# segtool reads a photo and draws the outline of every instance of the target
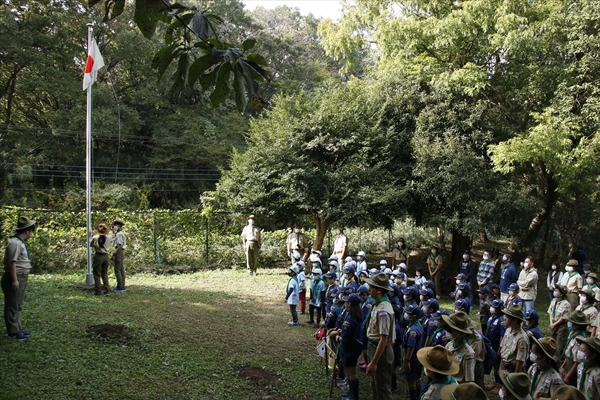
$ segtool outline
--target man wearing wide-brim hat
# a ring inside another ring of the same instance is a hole
[[[579,303],[579,299],[578,295],[579,291],[583,288],[583,277],[579,272],[581,268],[578,261],[574,259],[570,259],[567,263],[565,268],[567,273],[564,274],[561,282],[561,286],[565,287],[566,293],[566,297],[571,305],[572,309],[575,309]]]
[[[525,368],[525,363],[529,355],[529,338],[522,328],[522,323],[524,319],[524,314],[520,304],[514,304],[502,310],[507,328],[500,344],[501,369],[507,370],[509,372],[523,372]]]
[[[577,383],[576,387],[583,392],[587,399],[600,399],[600,338],[588,338],[578,337],[577,340],[580,345],[577,355],[579,361],[579,365],[577,369]]]
[[[455,379],[460,383],[471,382],[475,380],[475,352],[469,345],[466,340],[466,335],[471,334],[472,330],[469,328],[470,320],[465,312],[460,311],[449,315],[442,315],[447,335],[451,340],[447,343],[446,347],[455,357],[460,367],[458,373],[454,375]]]
[[[394,370],[394,355],[392,347],[395,341],[395,315],[387,294],[391,289],[387,275],[380,273],[366,280],[369,285],[369,294],[375,300],[366,318],[367,324],[368,353],[370,361],[366,368],[366,374],[371,377],[371,386],[373,399],[392,399],[391,383]]]
[[[586,338],[586,329],[590,322],[587,319],[586,315],[581,310],[576,310],[569,315],[566,319],[569,324],[569,322],[573,325],[569,328],[570,332],[562,357],[564,358],[560,370],[561,375],[566,383],[574,385],[577,363],[576,355],[579,348],[578,342],[575,340],[579,337]]]
[[[428,389],[424,394],[422,400],[437,400],[441,399],[441,392],[443,387],[449,385],[458,385],[456,379],[452,376],[458,373],[460,368],[456,359],[452,353],[441,345],[431,347],[425,347],[418,350],[417,357],[422,366],[426,369],[426,376],[431,379]]]
[[[115,251],[110,259],[114,262],[114,270],[117,281],[117,286],[111,290],[121,292],[126,290],[125,282],[124,261],[124,256],[127,245],[126,237],[122,229],[125,224],[121,219],[118,218],[112,221],[114,236]]]
[[[510,373],[507,371],[500,371],[500,377],[504,386],[501,390],[504,393],[500,395],[500,399],[509,400],[532,400],[530,393],[531,380],[527,374],[522,372],[516,373]]]
[[[484,390],[476,384],[472,382],[455,385],[448,385],[443,388],[441,392],[441,400],[489,400]]]
[[[532,364],[527,373],[532,379],[532,383],[530,392],[533,398],[545,397],[549,397],[559,388],[564,385],[563,381],[559,374],[555,358],[557,344],[553,338],[547,337],[543,337],[539,339],[532,335],[533,342],[530,357]]]
[[[32,236],[35,230],[36,221],[30,219],[21,215],[18,220],[15,230],[15,234],[9,241],[5,249],[4,262],[5,271],[1,279],[1,284],[4,295],[4,317],[7,329],[8,336],[20,340],[26,340],[31,334],[23,330],[20,317],[29,274],[32,268],[31,261],[31,256],[27,242]]]

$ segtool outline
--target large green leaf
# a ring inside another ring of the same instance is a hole
[[[184,51],[179,58],[178,67],[173,76],[173,84],[169,92],[171,96],[183,90],[186,85],[188,67],[189,53]]]
[[[253,38],[249,38],[244,41],[242,45],[242,49],[245,51],[247,51],[251,49],[256,45],[257,41],[257,40]]]
[[[271,73],[267,71],[254,62],[249,60],[247,60],[248,65],[262,76],[265,80],[270,81],[271,81],[272,77]]]
[[[103,22],[109,21],[117,17],[123,13],[124,8],[125,4],[125,0],[107,0],[106,5],[106,13]]]
[[[156,53],[152,61],[152,67],[157,69],[159,78],[160,79],[171,63],[173,59],[183,51],[183,45],[176,43],[164,47]]]
[[[217,63],[217,61],[213,54],[208,54],[199,58],[192,63],[189,70],[188,83],[190,87],[193,87],[195,83],[199,76],[211,67]]]
[[[162,4],[160,0],[136,0],[135,5],[134,21],[144,36],[149,39],[153,36],[159,21],[158,16]]]
[[[203,13],[197,12],[194,16],[192,20],[192,29],[196,36],[200,39],[204,41],[208,41],[209,37],[209,23]]]
[[[205,91],[206,91],[213,85],[219,70],[218,68],[214,68],[210,73],[200,76],[199,82],[204,92]]]
[[[248,60],[252,61],[258,65],[267,66],[267,62],[265,58],[261,55],[256,53],[252,53],[246,57]]]
[[[222,103],[227,97],[230,92],[229,80],[232,69],[232,62],[226,61],[219,67],[217,76],[215,84],[215,89],[210,97],[213,107],[215,107]]]

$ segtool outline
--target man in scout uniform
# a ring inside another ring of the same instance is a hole
[[[555,353],[556,355],[556,341],[548,337],[544,337],[540,339],[533,337],[533,343],[530,356],[533,365],[529,368],[528,373],[532,380],[530,390],[531,396],[535,399],[542,397],[549,397],[553,395],[557,389],[564,385],[563,381],[556,369]]]
[[[304,261],[307,255],[308,247],[306,236],[301,231],[301,225],[297,222],[293,227],[291,232],[288,236],[286,241],[287,253],[290,258],[293,264],[296,260],[294,255],[300,255],[300,259]]]
[[[124,252],[127,247],[126,237],[122,229],[125,223],[121,219],[117,218],[112,223],[113,231],[115,235],[114,241],[115,245],[115,251],[110,260],[114,262],[114,270],[117,281],[117,286],[111,290],[121,292],[126,290],[125,282],[124,261]]]
[[[427,259],[427,263],[430,276],[434,283],[436,289],[439,293],[441,287],[440,283],[441,279],[441,271],[443,263],[443,257],[439,254],[439,250],[437,246],[432,246],[431,252]],[[439,299],[439,296],[436,297]]]
[[[242,239],[247,262],[248,275],[256,275],[259,250],[262,244],[261,231],[258,227],[255,226],[255,219],[254,215],[250,215],[247,219],[248,223],[244,228],[241,234]]]
[[[393,370],[394,356],[392,345],[396,339],[395,335],[394,312],[386,292],[390,291],[389,281],[386,275],[381,273],[366,281],[369,283],[369,293],[374,301],[367,318],[368,322],[367,331],[369,363],[366,369],[366,374],[371,377],[371,387],[374,400],[388,400],[392,399],[391,383]]]
[[[566,384],[575,384],[576,364],[580,361],[576,358],[579,345],[576,340],[577,337],[587,338],[586,329],[589,324],[589,322],[583,312],[578,310],[571,313],[566,319],[570,333],[561,358],[564,360],[560,368],[560,374]]]
[[[26,340],[31,334],[23,330],[20,317],[24,296],[28,281],[28,276],[32,267],[31,262],[31,257],[28,246],[26,242],[31,238],[35,230],[36,221],[30,220],[22,215],[18,220],[15,230],[15,234],[9,241],[5,249],[4,262],[4,273],[1,279],[1,284],[4,295],[4,319],[6,324],[8,336],[20,340]]]
[[[343,229],[339,226],[336,228],[337,234],[334,243],[334,252],[332,256],[334,255],[337,257],[337,261],[339,265],[343,265],[344,258],[346,253],[348,244],[348,240],[347,236],[343,233]]]
[[[490,385],[486,386],[486,389],[490,390],[495,389],[499,391],[501,383],[501,380],[499,375],[500,363],[499,350],[500,346],[500,342],[505,333],[506,328],[505,327],[504,316],[502,312],[503,307],[503,303],[501,299],[496,299],[491,302],[490,307],[491,316],[488,320],[486,336],[490,341],[493,348],[497,355],[494,365],[494,377],[495,381]]]
[[[446,347],[455,357],[460,367],[459,372],[454,376],[458,383],[474,382],[475,358],[475,352],[468,344],[466,340],[466,335],[473,332],[468,326],[470,322],[467,313],[461,312],[454,313],[449,316],[443,314],[442,316],[449,341]]]
[[[427,390],[420,399],[423,400],[441,400],[441,392],[443,387],[447,385],[457,385],[457,382],[452,375],[459,373],[459,366],[457,360],[450,351],[440,345],[433,347],[425,347],[418,350],[417,355],[418,360],[426,370],[427,377],[431,379]]]
[[[501,378],[504,385],[500,398],[504,400],[533,400],[529,393],[531,384],[531,380],[527,374],[522,372],[516,373],[510,373],[507,371],[501,371]]]
[[[595,323],[598,315],[598,310],[594,307],[595,297],[595,293],[590,289],[580,291],[580,304],[575,309],[583,312],[590,323]],[[592,326],[588,325],[587,330],[589,337],[592,332]]]
[[[400,238],[397,242],[392,252],[392,267],[400,263],[408,264],[408,251],[406,247],[404,238]]]
[[[566,293],[566,297],[571,305],[571,309],[575,309],[579,303],[579,292],[583,287],[583,276],[579,272],[580,268],[578,260],[572,259],[568,261],[565,269],[567,273],[563,275],[562,279],[561,284],[565,289]]]
[[[552,334],[551,336],[557,341],[557,361],[562,364],[562,355],[568,335],[567,323],[566,318],[571,312],[571,305],[565,297],[566,292],[563,286],[559,286],[557,285],[553,293],[554,297],[551,302],[548,311],[550,318],[550,327]]]
[[[470,382],[457,385],[447,385],[442,389],[441,394],[441,400],[489,400],[484,390],[474,383]]]
[[[506,329],[505,334],[501,341],[499,353],[501,360],[501,367],[500,376],[502,379],[502,370],[506,370],[510,373],[517,372],[521,372],[525,370],[525,362],[529,356],[529,338],[523,330],[522,325],[524,318],[522,307],[519,305],[514,305],[502,310],[505,319]],[[490,392],[498,395],[499,392],[497,387]]]
[[[419,381],[422,370],[422,368],[416,353],[420,346],[423,336],[423,329],[420,321],[421,311],[418,305],[413,304],[404,308],[405,314],[408,324],[405,330],[402,342],[405,356],[404,365],[404,370],[405,376],[409,389],[410,400],[420,400],[420,388]]]
[[[596,400],[600,398],[600,339],[596,338],[585,338],[579,337],[576,339],[580,345],[577,356],[580,362],[577,371],[577,388],[584,394],[586,399],[591,400]]]

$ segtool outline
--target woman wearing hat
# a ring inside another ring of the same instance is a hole
[[[548,337],[544,337],[540,339],[532,336],[533,344],[531,350],[530,359],[532,364],[527,373],[532,379],[530,391],[531,396],[536,399],[540,397],[549,397],[553,395],[556,390],[564,384],[558,372],[555,358],[556,350],[556,341]]]
[[[428,389],[421,398],[421,400],[441,400],[441,392],[443,387],[447,385],[458,385],[456,379],[452,376],[458,373],[460,368],[456,359],[450,351],[440,345],[433,347],[425,347],[418,350],[417,357],[419,361],[425,369],[427,378],[431,379]]]
[[[592,272],[591,272],[587,274],[586,279],[586,284],[585,284],[583,289],[586,290],[592,290],[594,293],[595,301],[600,301],[600,287],[598,287],[597,282],[597,274]]]
[[[109,234],[110,230],[108,226],[105,222],[99,222],[96,228],[97,234],[93,235],[89,245],[95,250],[92,266],[94,279],[94,295],[108,295],[110,291],[108,276],[109,258],[108,253],[114,236]]]
[[[580,362],[577,371],[577,388],[582,392],[583,392],[587,399],[600,399],[600,339],[596,338],[585,338],[579,337],[575,340],[579,341],[580,347],[577,353],[577,357]]]
[[[510,373],[507,371],[501,371],[500,375],[504,386],[499,394],[501,399],[506,400],[533,400],[529,393],[530,391],[531,381],[528,375],[522,372],[514,373]]]
[[[564,359],[560,368],[560,372],[561,376],[566,383],[573,384],[575,380],[576,367],[577,362],[579,362],[576,357],[579,346],[576,338],[580,337],[584,338],[587,337],[586,329],[589,323],[584,313],[580,311],[574,311],[567,318],[567,323],[569,331],[571,332],[567,340],[567,343],[561,356],[561,359]]]
[[[580,273],[580,266],[578,261],[574,259],[570,259],[565,268],[567,273],[564,274],[562,279],[561,284],[565,289],[566,293],[566,297],[571,305],[571,309],[575,309],[579,303],[579,299],[578,295],[579,291],[583,288],[583,277]]]
[[[500,348],[501,370],[505,370],[509,372],[521,372],[525,370],[525,362],[529,355],[529,339],[522,328],[522,323],[524,319],[524,314],[521,305],[514,305],[502,310],[504,317],[506,326],[506,330],[500,344]]]
[[[595,293],[591,290],[581,290],[580,293],[580,303],[577,307],[576,310],[583,312],[590,323],[594,323],[596,321],[598,314],[598,310],[594,307],[595,297]],[[588,324],[587,328],[588,336],[591,336],[592,330],[592,326]]]
[[[566,317],[571,313],[571,306],[565,296],[566,291],[563,286],[556,286],[553,294],[554,296],[548,309],[548,313],[550,317],[550,327],[552,334],[551,336],[557,341],[557,350],[558,362],[562,363],[561,356],[567,341],[568,333]]]
[[[472,382],[475,380],[474,374],[475,372],[475,352],[468,344],[465,336],[473,331],[468,327],[470,322],[467,314],[461,311],[450,315],[441,315],[445,325],[444,327],[447,333],[447,336],[451,341],[445,346],[455,357],[460,367],[459,372],[453,375],[459,383]]]

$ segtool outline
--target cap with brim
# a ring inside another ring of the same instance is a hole
[[[246,220],[255,219],[255,216],[253,215],[250,215],[246,218],[248,219]]]
[[[585,395],[579,390],[572,386],[565,385],[560,387],[554,392],[550,398],[541,397],[540,400],[586,400]]]
[[[590,298],[591,300],[592,298],[592,303],[594,300],[596,295],[593,290],[588,289],[586,290],[580,290],[579,292],[580,294],[584,294]]]
[[[371,278],[367,278],[366,281],[368,284],[385,290],[390,291],[391,289],[389,280],[387,276],[388,275],[382,274],[384,273],[379,273],[377,274]]]
[[[118,224],[122,226],[126,225],[125,224],[121,219],[117,218],[112,221],[112,225]]]
[[[502,312],[503,313],[512,317],[522,320],[525,320],[524,315],[521,304],[515,304],[503,309]]]
[[[534,341],[540,348],[550,359],[554,359],[556,354],[557,346],[555,339],[549,337],[545,337],[538,339],[534,336],[530,336]]]
[[[579,266],[579,261],[574,259],[570,259],[567,263],[566,265],[568,266],[572,266],[575,267]]]
[[[442,315],[444,322],[454,329],[467,334],[472,334],[472,330],[469,327],[469,320],[468,315],[464,312],[460,311],[452,314],[450,316]]]
[[[596,273],[592,272],[588,274],[587,277],[589,277],[593,278],[597,280],[598,278]]]
[[[476,291],[476,292],[486,294],[491,294],[491,292],[489,288],[490,287],[485,286],[477,290]]]
[[[452,353],[443,346],[438,345],[434,347],[425,347],[418,350],[417,355],[418,359],[424,367],[431,371],[446,375],[454,375],[459,372],[460,368],[456,359]]]
[[[555,289],[559,290],[563,295],[565,295],[567,291],[566,292],[566,287],[565,287],[558,285],[554,287],[556,288]]]
[[[110,229],[106,223],[105,222],[101,222],[97,224],[96,228],[97,232],[101,235],[107,235],[109,232],[110,234]]]
[[[573,324],[584,325],[589,325],[590,323],[586,316],[582,311],[577,310],[572,312],[571,312],[569,316],[565,318],[568,321],[572,322]]]
[[[21,230],[26,229],[36,224],[36,220],[31,220],[28,218],[24,216],[20,216],[16,225],[15,230]]]
[[[600,338],[594,337],[588,338],[584,338],[580,336],[578,336],[574,339],[580,344],[584,343],[591,347],[594,351],[600,355]]]
[[[510,373],[504,370],[500,370],[500,377],[506,389],[512,394],[519,400],[533,400],[529,393],[531,382],[530,378],[527,374],[522,372],[516,373]]]
[[[469,382],[458,385],[454,384],[444,386],[441,391],[441,400],[487,400],[488,398],[485,392],[481,387],[476,384],[472,382]]]

